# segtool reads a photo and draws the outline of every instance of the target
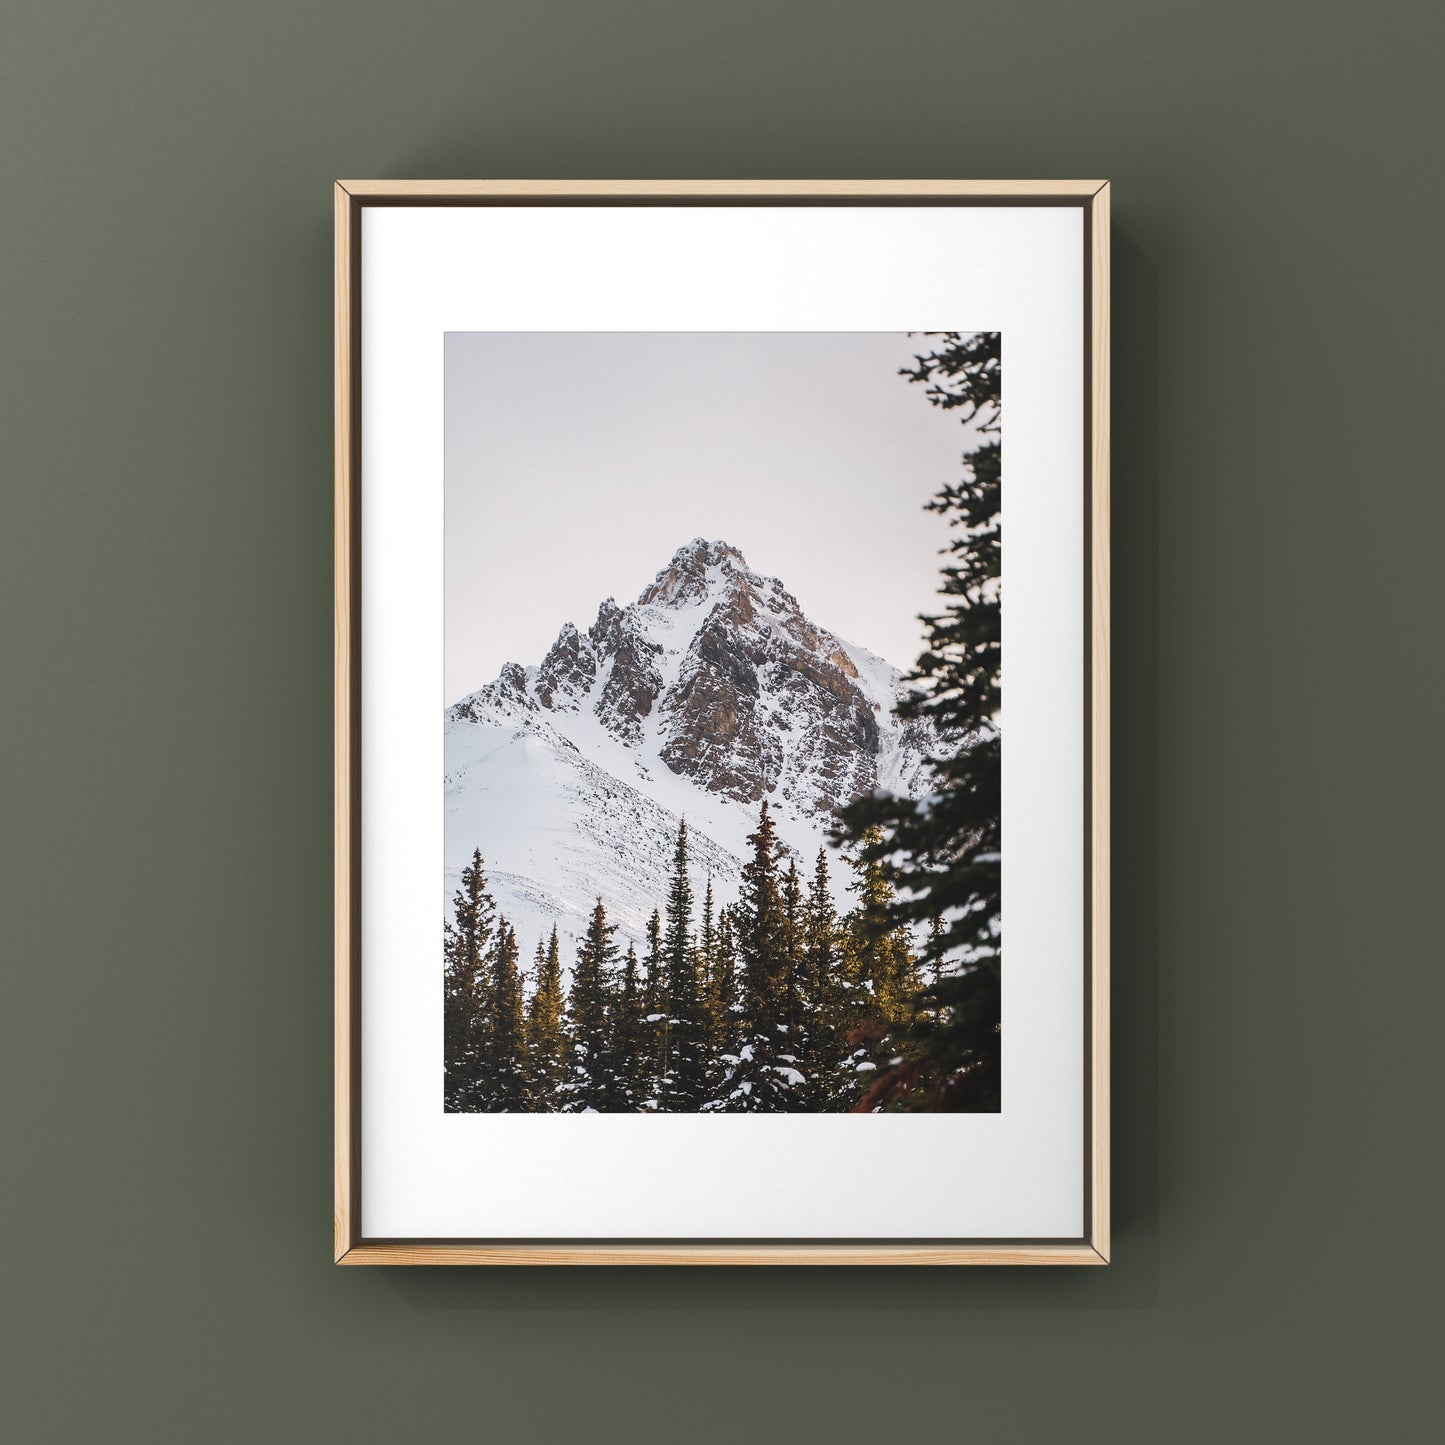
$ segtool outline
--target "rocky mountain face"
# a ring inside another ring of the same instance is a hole
[[[786,842],[810,860],[836,807],[877,786],[912,795],[923,792],[923,759],[935,744],[925,726],[899,723],[892,711],[903,684],[892,665],[814,624],[779,580],[753,572],[735,546],[698,538],[682,547],[631,605],[605,600],[585,633],[568,622],[537,667],[508,663],[497,678],[447,711],[447,866],[452,876],[478,845],[493,868],[523,878],[533,903],[579,919],[601,891],[629,936],[639,936],[652,907],[665,896],[669,828],[686,812],[700,868],[717,880],[721,902],[730,896],[761,798],[768,796]],[[637,897],[633,919],[628,898],[608,897],[603,874]],[[551,886],[539,873],[573,873],[565,886]],[[537,787],[519,786],[520,778],[535,773]],[[540,831],[548,835],[546,849],[533,848]]]
[[[863,654],[871,675],[864,677],[849,646],[811,622],[780,581],[751,571],[739,551],[727,543],[697,539],[681,548],[633,604],[622,608],[607,598],[585,634],[568,622],[537,669],[508,664],[496,681],[451,708],[452,720],[477,722],[524,713],[576,714],[589,708],[605,730],[625,746],[638,748],[650,732],[663,765],[708,791],[749,805],[777,792],[799,812],[826,817],[887,774],[894,787],[912,778],[929,741],[917,724],[903,729],[890,717],[900,682],[885,662]],[[678,623],[691,624],[684,644]]]

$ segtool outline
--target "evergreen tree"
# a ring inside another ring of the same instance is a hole
[[[1001,350],[999,333],[943,333],[940,344],[903,374],[927,385],[929,400],[975,428],[960,482],[945,486],[927,505],[954,529],[942,574],[943,612],[925,617],[926,647],[911,675],[919,690],[897,707],[900,718],[929,718],[951,747],[932,760],[928,804],[874,793],[845,808],[842,827],[899,893],[887,905],[896,923],[947,921],[924,955],[933,978],[922,990],[901,1050],[902,1062],[882,1070],[860,1106],[996,1112],[1000,1106],[1000,651]]]
[[[945,927],[942,917],[935,913],[928,921],[928,957],[940,957],[946,950],[944,943]]]
[[[881,844],[881,830],[871,827],[864,831],[862,846],[854,859],[855,881],[851,886],[859,901],[849,918],[854,956],[861,981],[872,999],[873,1012],[887,1025],[906,1023],[913,1013],[921,980],[907,929],[897,920],[895,892],[875,851]]]
[[[579,948],[568,1001],[566,1036],[570,1055],[567,1082],[562,1086],[563,1106],[567,1112],[614,1111],[626,1105],[615,1072],[615,1051],[612,1045],[610,996],[616,957],[615,926],[608,923],[604,903],[598,898]]]
[[[830,982],[836,978],[842,954],[838,936],[838,922],[832,898],[830,873],[826,848],[820,847],[816,858],[805,907],[804,920],[804,947],[810,990],[816,999],[826,998]]]
[[[664,1027],[664,1065],[662,1107],[671,1112],[694,1112],[704,1103],[707,1071],[706,1024],[692,933],[692,894],[690,882],[687,824],[681,821],[674,854],[673,878],[667,906],[664,945],[668,997]]]
[[[471,862],[462,870],[461,885],[453,899],[453,920],[444,923],[444,1107],[448,1112],[473,1111],[481,1107],[479,1092],[483,1062],[486,1057],[489,1007],[490,960],[496,916],[495,904],[487,890],[481,851],[475,849]]]
[[[703,994],[709,1084],[707,1092],[712,1094],[712,1083],[716,1081],[718,1057],[732,1045],[735,1028],[735,949],[731,911],[727,908],[716,910],[712,881],[709,877],[705,895],[699,936],[698,965]]]
[[[563,1015],[564,1004],[557,930],[554,925],[547,945],[539,941],[535,964],[535,987],[529,1004],[527,1020],[528,1093],[533,1110],[546,1112],[559,1107],[559,1088],[563,1081],[566,1066]]]
[[[655,908],[648,922],[642,1033],[647,1063],[647,1095],[660,1106],[665,1045],[671,1034],[664,1026],[667,1018],[667,984],[662,942],[662,924],[660,912]]]
[[[706,1091],[708,1102],[703,1108],[716,1109],[722,1106],[724,1080],[735,1066],[742,1040],[737,969],[736,927],[733,907],[725,907],[718,911],[712,962],[708,975],[708,1009],[712,1032],[709,1046]]]
[[[716,999],[714,973],[717,949],[717,922],[712,879],[709,873],[706,885],[697,939],[696,966],[700,988],[705,1050],[710,1060],[720,1048],[721,1031]]]
[[[851,1036],[862,1020],[861,990],[832,899],[827,851],[820,847],[804,907],[803,946],[808,992],[811,1002],[806,1050],[809,1110],[827,1112],[852,1108],[860,1092]]]
[[[737,956],[735,910],[729,907],[720,909],[711,979],[713,1005],[718,1021],[718,1050],[731,1047],[738,1027],[739,1000],[737,978]]]
[[[803,1106],[802,1075],[790,1060],[792,1055],[780,1026],[786,982],[787,952],[786,920],[779,874],[781,851],[766,799],[762,802],[758,827],[748,840],[753,854],[743,869],[741,894],[736,911],[741,972],[740,1040],[736,1052],[725,1056],[712,1107],[741,1112],[782,1112]]]
[[[698,952],[701,966],[704,971],[710,971],[717,942],[714,896],[711,873],[708,875],[698,935]]]
[[[805,912],[801,884],[795,860],[790,859],[788,871],[783,880],[781,891],[783,922],[781,941],[783,951],[781,984],[779,1000],[779,1026],[785,1048],[780,1057],[784,1063],[790,1063],[806,1077],[807,1038],[811,1005],[806,974],[805,931]]]
[[[623,966],[621,986],[616,998],[612,1030],[612,1038],[615,1055],[614,1071],[622,1097],[629,1109],[637,1109],[651,1094],[651,1062],[644,1019],[644,987],[635,946],[629,943]]]
[[[903,1056],[904,1041],[919,1005],[921,981],[908,930],[894,915],[895,894],[880,864],[870,851],[880,840],[875,830],[869,829],[851,861],[856,875],[851,887],[859,900],[844,922],[848,975],[853,987],[852,1027],[848,1036],[851,1049],[844,1068],[855,1075],[854,1095],[870,1101],[879,1073],[889,1073]]]
[[[747,838],[753,854],[742,870],[742,889],[736,912],[742,961],[742,998],[745,1026],[754,1027],[774,1022],[778,1017],[784,957],[784,916],[779,880],[779,867],[782,851],[766,798],[761,804],[758,828]]]
[[[498,922],[496,946],[493,951],[490,996],[490,1029],[482,1072],[482,1108],[494,1112],[516,1112],[527,1108],[525,1015],[518,946],[514,929],[504,918]]]

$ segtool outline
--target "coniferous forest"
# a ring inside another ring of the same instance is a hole
[[[620,948],[603,898],[597,898],[565,986],[556,928],[523,961],[520,941],[488,892],[484,858],[474,851],[445,926],[445,1109],[454,1112],[818,1112],[901,1110],[997,1111],[1001,1106],[1000,971],[1000,338],[998,333],[946,334],[903,375],[925,386],[928,400],[973,427],[959,482],[944,487],[928,504],[951,528],[941,578],[942,612],[923,618],[926,641],[898,716],[925,719],[949,745],[929,760],[932,788],[924,802],[874,791],[840,810],[833,832],[849,868],[849,908],[837,909],[823,849],[805,875],[779,839],[763,798],[735,903],[716,908],[711,884],[695,899],[686,821],[678,828],[668,893],[651,915],[644,952]]]
[[[645,952],[620,948],[603,899],[598,898],[572,964],[570,988],[564,993],[556,930],[536,943],[525,988],[517,938],[487,892],[483,858],[475,854],[454,900],[454,920],[446,925],[446,1108],[452,1111],[597,1112],[834,1112],[857,1107],[880,1069],[889,1067],[921,986],[919,964],[906,929],[887,920],[893,893],[878,864],[860,856],[853,865],[855,906],[840,916],[831,897],[827,851],[821,850],[807,880],[780,844],[763,801],[738,902],[716,910],[709,882],[698,905],[692,895],[686,822],[678,830],[670,894],[651,918]]]

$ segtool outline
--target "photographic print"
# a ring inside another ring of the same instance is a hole
[[[1000,1110],[1001,340],[1000,333],[452,332],[445,336],[445,845],[436,967],[446,1049],[439,1107],[450,1113],[812,1113]]]

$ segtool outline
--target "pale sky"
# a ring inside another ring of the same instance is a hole
[[[539,664],[564,621],[586,629],[604,597],[631,603],[679,547],[697,535],[738,546],[754,570],[779,577],[815,623],[908,669],[920,650],[919,611],[937,610],[938,553],[948,537],[945,521],[921,508],[942,483],[958,480],[967,434],[955,417],[928,405],[923,387],[896,374],[930,339],[891,333],[450,333],[446,336],[445,507],[446,696],[449,704],[492,680],[506,661]]]

